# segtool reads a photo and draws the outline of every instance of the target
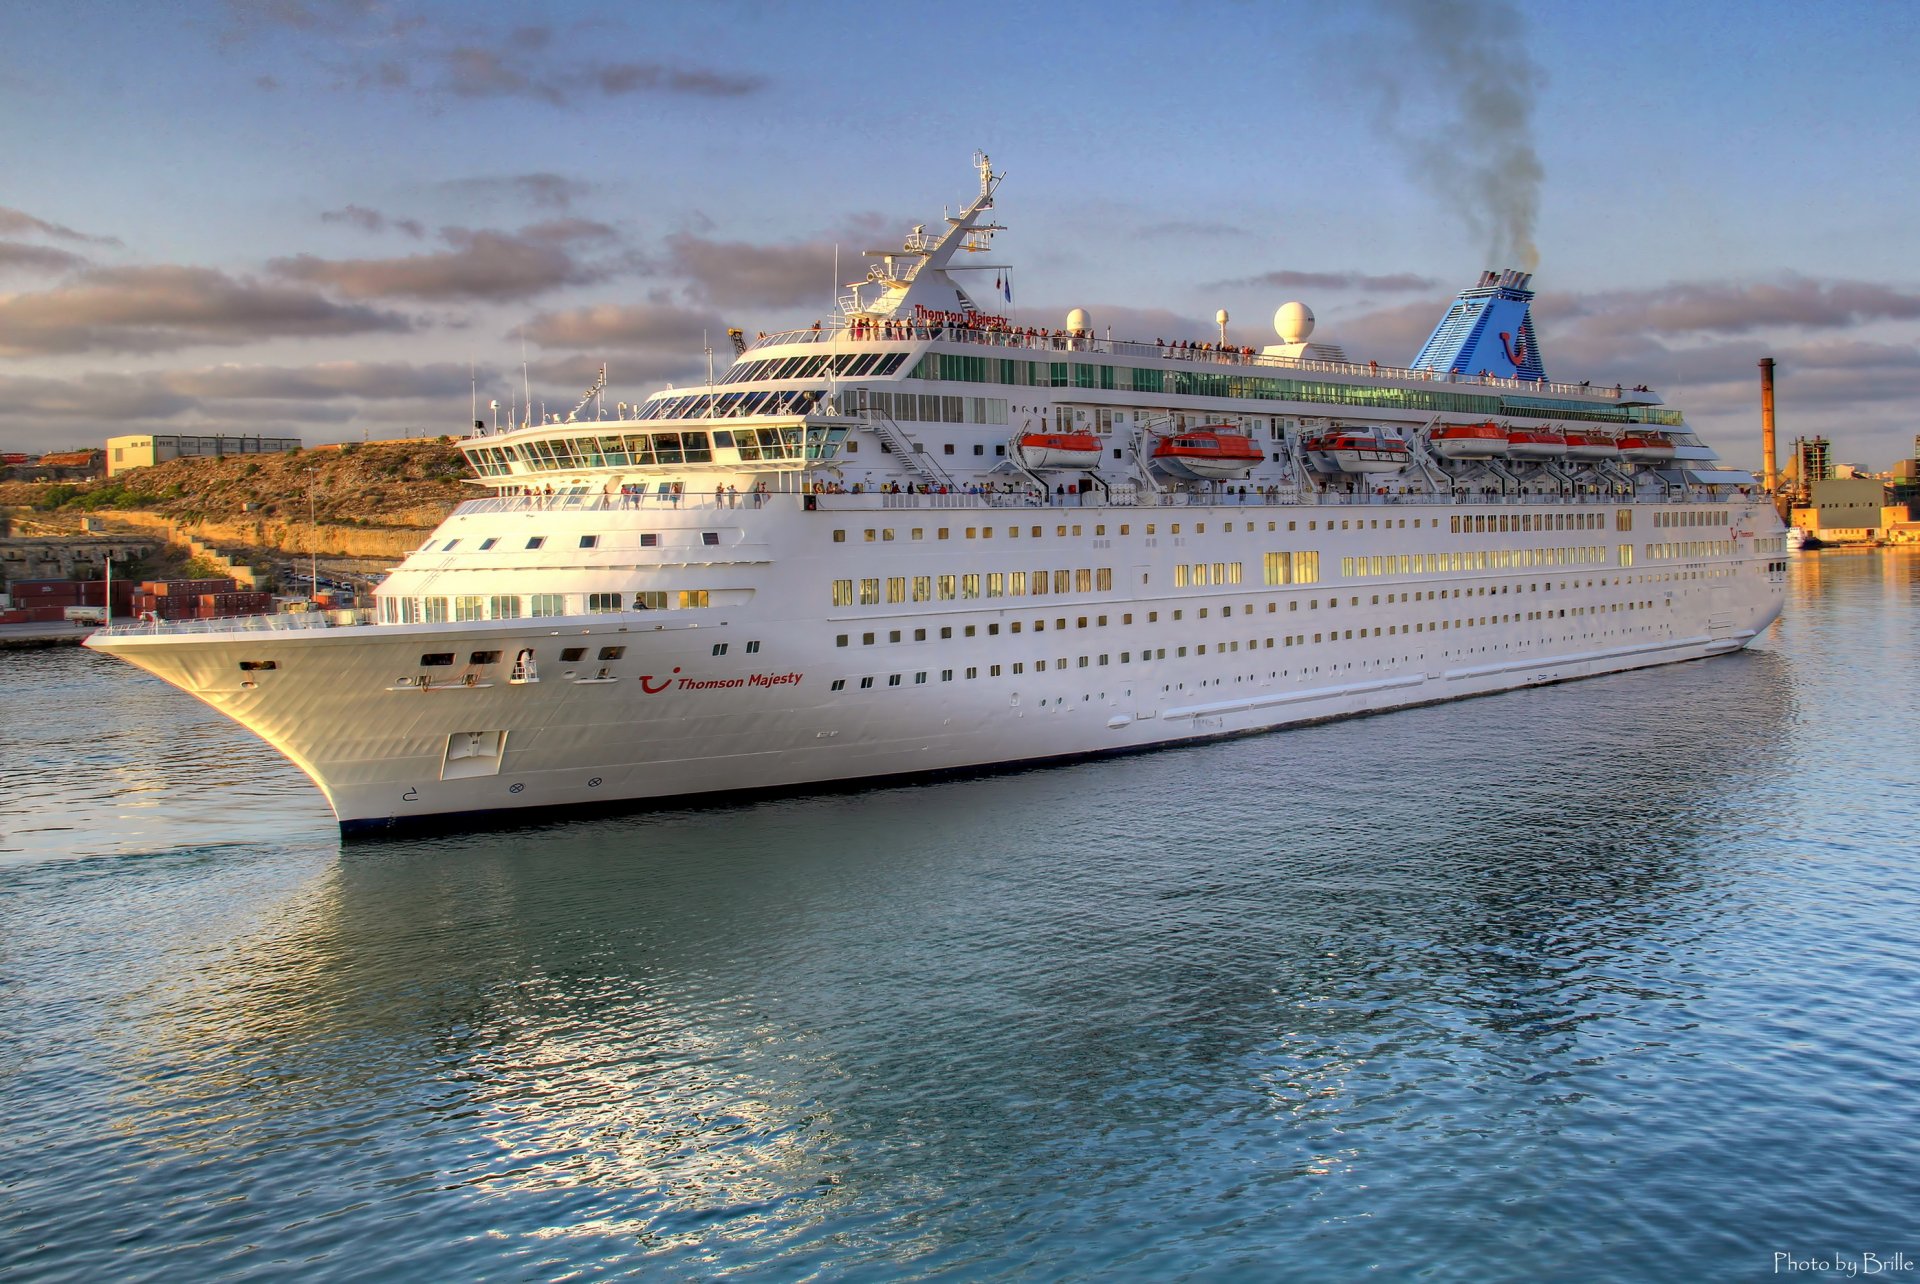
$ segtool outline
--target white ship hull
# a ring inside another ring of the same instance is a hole
[[[1781,611],[1785,565],[1779,519],[1746,474],[1697,467],[1713,457],[1655,397],[1545,380],[1531,336],[1524,379],[1487,375],[1478,348],[1494,318],[1530,337],[1528,277],[1489,273],[1455,303],[1475,324],[1439,327],[1413,368],[1278,353],[1097,338],[1081,313],[1053,334],[981,312],[948,268],[990,241],[997,174],[979,157],[980,193],[939,232],[919,226],[845,303],[841,324],[761,337],[710,387],[660,390],[619,421],[593,419],[605,372],[571,413],[460,443],[491,498],[464,503],[376,591],[381,623],[312,629],[277,620],[103,631],[88,643],[149,670],[252,729],[310,775],[348,830],[453,821],[523,809],[666,801],[1143,749],[1718,654],[1743,647]],[[1402,444],[1441,415],[1484,415],[1510,436],[1569,418],[1649,435],[1641,450],[1690,451],[1682,480],[1626,469],[1576,479],[1520,459],[1502,468],[1501,496]],[[1100,444],[1073,493],[1011,476],[1024,440],[1057,447]],[[1380,477],[1353,495],[1323,495],[1305,467]],[[1156,455],[1156,442],[1206,442],[1249,459]]]
[[[349,832],[516,810],[670,800],[1144,749],[1719,654],[1742,648],[1780,612],[1783,576],[1747,542],[1722,557],[1649,569],[1562,562],[1575,546],[1606,550],[1611,533],[1594,529],[1496,537],[1436,531],[1421,544],[1477,564],[1471,572],[1324,575],[1316,584],[1175,586],[1175,564],[1241,564],[1258,580],[1262,553],[1277,543],[1313,550],[1328,573],[1416,547],[1392,522],[1416,517],[1435,526],[1513,510],[1434,504],[1073,509],[923,509],[911,506],[802,509],[799,496],[776,496],[764,509],[677,508],[674,518],[694,530],[722,522],[741,531],[733,549],[785,549],[779,570],[735,558],[732,578],[754,582],[753,604],[579,617],[268,631],[97,635],[91,642],[185,689],[262,736],[314,779]],[[1026,560],[1092,563],[1091,530],[1130,528],[1097,558],[1115,571],[1112,591],[896,606],[821,607],[846,548],[830,532],[892,526],[902,537],[873,563],[881,573],[963,575],[988,546],[904,542],[907,530],[936,523],[996,523],[1023,530]],[[1391,529],[1283,535],[1307,517],[1386,522]],[[523,648],[536,652],[538,682],[508,682],[512,659]],[[497,514],[453,517],[442,533],[497,527]],[[1734,525],[1760,530],[1771,510],[1745,508]],[[1385,589],[1422,594],[1416,604],[1377,604]],[[427,652],[456,654],[456,664],[423,671]],[[1174,517],[1195,533],[1165,538]],[[499,653],[491,664],[468,665],[472,653]]]

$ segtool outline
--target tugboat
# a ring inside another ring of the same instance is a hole
[[[1245,478],[1265,458],[1261,448],[1247,435],[1219,425],[1176,433],[1159,439],[1151,453],[1151,462],[1156,468],[1173,477],[1202,480],[1229,480]]]

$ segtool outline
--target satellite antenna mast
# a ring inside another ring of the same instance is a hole
[[[707,416],[711,421],[715,416],[714,368],[713,355],[713,349],[711,345],[709,332],[703,329],[703,345],[708,367],[708,407]]]
[[[595,383],[589,387],[573,409],[567,416],[567,423],[576,422],[580,412],[590,403],[596,402],[605,386],[606,378],[606,368],[603,362]]]
[[[531,413],[530,380],[528,369],[524,331],[524,327],[520,327],[519,333],[523,359],[523,389],[525,409],[528,420],[520,426],[529,426]]]

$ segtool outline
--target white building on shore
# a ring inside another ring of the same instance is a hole
[[[141,434],[109,438],[106,443],[107,459],[107,476],[112,477],[131,469],[149,466],[183,457],[222,457],[241,454],[279,453],[301,449],[302,445],[300,438],[234,435],[174,435]]]

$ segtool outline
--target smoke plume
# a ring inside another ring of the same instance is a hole
[[[1416,179],[1455,210],[1488,251],[1487,266],[1535,269],[1539,258],[1535,232],[1543,170],[1533,139],[1532,106],[1546,78],[1525,49],[1523,17],[1509,0],[1373,0],[1383,28],[1363,52],[1364,64],[1379,76],[1373,83],[1381,131],[1405,156]]]

